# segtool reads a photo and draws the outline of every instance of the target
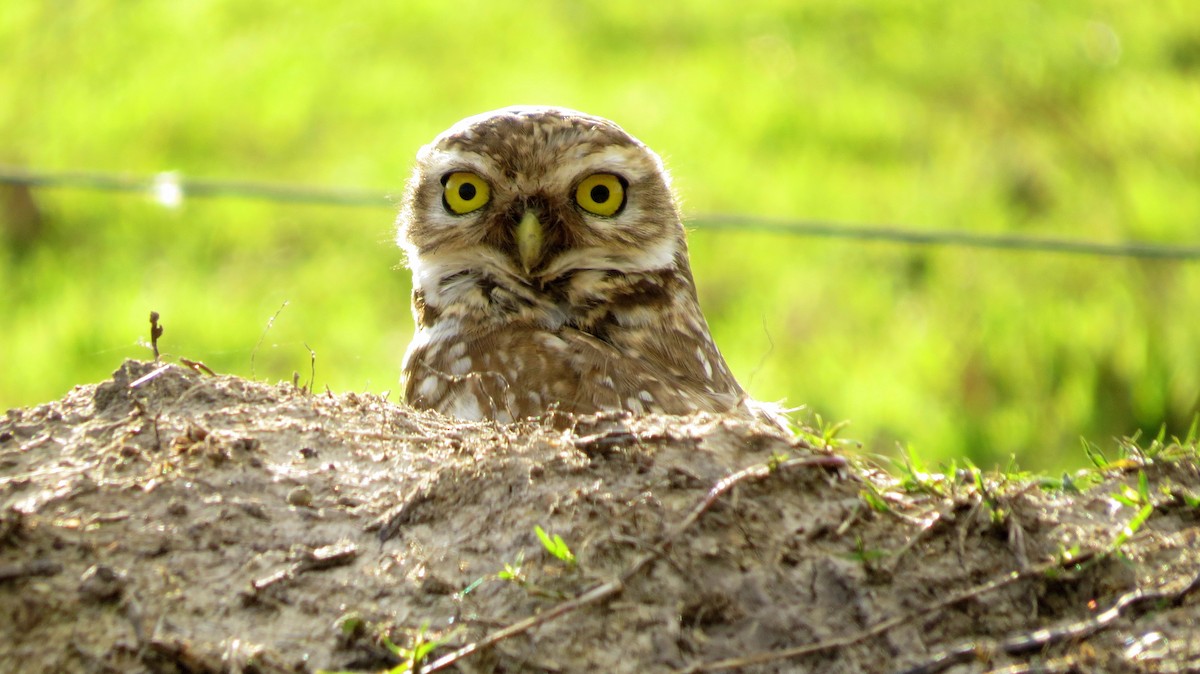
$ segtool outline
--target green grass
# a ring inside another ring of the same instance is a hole
[[[689,213],[731,212],[964,231],[1195,244],[1200,230],[1200,20],[1189,2],[710,3],[685,11],[668,2],[347,3],[313,12],[283,2],[110,2],[77,4],[5,3],[0,14],[0,163],[49,170],[88,169],[400,190],[417,147],[462,116],[513,103],[554,103],[613,118],[667,157]],[[961,456],[988,467],[1017,454],[1022,467],[1048,469],[1078,464],[1078,440],[1184,432],[1200,402],[1200,265],[830,241],[758,233],[698,231],[691,237],[695,274],[716,338],[742,382],[758,397],[806,405],[826,419],[851,420],[843,433],[882,453],[903,442],[931,461]],[[250,375],[252,352],[271,316],[288,301],[255,355],[253,374],[266,379],[308,378],[309,346],[317,353],[317,389],[395,390],[401,354],[411,335],[407,283],[386,211],[195,199],[172,211],[137,196],[43,189],[34,193],[42,214],[40,229],[19,231],[14,209],[0,208],[0,407],[39,403],[106,376],[127,356],[147,356],[148,311],[162,313],[164,352],[202,360],[219,371]]]

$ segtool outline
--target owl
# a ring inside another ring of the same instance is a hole
[[[683,227],[667,173],[659,156],[611,121],[572,110],[549,107],[511,107],[463,119],[421,149],[398,216],[397,239],[413,275],[412,309],[417,330],[403,361],[404,396],[412,407],[436,410],[457,419],[508,422],[557,410],[579,414],[607,411],[679,414],[698,412],[757,414],[715,345],[697,300]]]

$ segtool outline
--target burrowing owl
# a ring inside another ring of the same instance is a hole
[[[751,405],[715,345],[697,301],[682,224],[661,158],[611,121],[562,108],[513,107],[463,119],[420,150],[398,220],[398,239],[413,275],[412,305],[417,331],[403,361],[405,397],[411,406],[438,410],[457,419],[507,422],[557,409],[577,413],[617,410],[679,414],[701,411],[751,413]]]

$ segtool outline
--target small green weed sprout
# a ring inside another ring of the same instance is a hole
[[[873,484],[866,482],[864,489],[860,490],[860,496],[867,505],[874,511],[880,513],[886,513],[891,511],[892,509],[883,496]]]
[[[1195,509],[1200,508],[1200,497],[1197,496],[1185,490],[1180,490],[1177,495],[1185,504],[1187,507]]]
[[[1122,530],[1113,541],[1111,548],[1112,552],[1117,552],[1141,527],[1153,512],[1154,508],[1153,504],[1145,504]]]
[[[526,578],[523,571],[524,555],[524,551],[520,551],[513,563],[505,562],[503,570],[497,572],[496,577],[501,580],[514,582],[523,586],[526,582]],[[479,583],[475,583],[472,588]]]
[[[768,470],[773,473],[777,471],[781,465],[787,461],[790,457],[787,453],[781,452],[773,452],[767,461]]]
[[[347,638],[352,638],[363,633],[367,626],[365,621],[359,613],[355,612],[351,612],[341,616],[336,620],[335,625],[340,632]]]
[[[1137,512],[1129,522],[1114,539],[1110,549],[1114,552],[1118,552],[1123,545],[1138,531],[1154,511],[1154,505],[1151,498],[1148,479],[1144,471],[1138,471],[1138,486],[1136,491],[1127,485],[1123,486],[1122,490],[1112,495],[1113,500],[1132,508],[1138,508]]]
[[[1144,465],[1158,461],[1168,461],[1197,456],[1197,443],[1200,439],[1200,414],[1196,414],[1193,419],[1188,431],[1184,438],[1173,436],[1168,440],[1165,425],[1161,426],[1157,435],[1144,448],[1140,443],[1141,433],[1136,431],[1132,436],[1121,439],[1118,444],[1121,451],[1129,460],[1137,465]]]
[[[553,556],[569,566],[574,566],[577,560],[574,554],[570,549],[561,536],[556,534],[552,536],[548,534],[540,525],[535,525],[535,532],[545,549]]]
[[[841,439],[837,436],[849,425],[849,421],[843,421],[835,423],[826,422],[820,414],[814,413],[811,418],[811,422],[802,424],[798,427],[799,435],[815,447],[824,448],[831,448],[841,445],[854,443],[853,441]]]
[[[426,635],[429,623],[425,622],[413,638],[412,646],[407,648],[396,645],[385,635],[381,638],[382,645],[403,661],[388,671],[388,674],[403,674],[419,671],[426,660],[433,650],[447,642],[445,639],[428,639]]]
[[[407,674],[419,671],[433,650],[448,642],[451,636],[439,639],[427,638],[429,623],[424,622],[413,638],[411,647],[406,647],[395,644],[386,633],[379,635],[379,643],[401,660],[400,664],[387,670],[385,674]],[[366,630],[366,622],[355,612],[340,617],[335,626],[346,636],[351,637]],[[335,671],[319,669],[316,674],[357,674],[349,671]]]
[[[899,473],[902,488],[909,493],[924,493],[936,496],[945,496],[945,476],[937,473],[931,473],[925,464],[917,455],[911,446],[904,446],[903,451],[903,461],[891,459],[893,465]]]
[[[1056,561],[1059,567],[1066,567],[1074,563],[1081,556],[1081,547],[1078,543],[1067,548],[1060,544],[1055,556]]]
[[[1139,508],[1150,503],[1150,497],[1148,479],[1143,471],[1139,471],[1138,476],[1138,485],[1136,490],[1128,485],[1123,485],[1121,490],[1111,495],[1112,499],[1124,505],[1134,508]]]
[[[889,553],[883,550],[867,548],[865,540],[860,535],[856,535],[855,540],[855,547],[854,551],[847,555],[848,558],[868,566],[873,564],[887,557]]]

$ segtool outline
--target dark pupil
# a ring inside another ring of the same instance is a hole
[[[471,201],[476,195],[477,191],[475,186],[469,183],[465,183],[460,186],[458,192],[460,198],[465,201]]]
[[[609,188],[603,185],[596,185],[590,189],[590,197],[592,201],[598,204],[602,204],[608,200],[610,196]]]

